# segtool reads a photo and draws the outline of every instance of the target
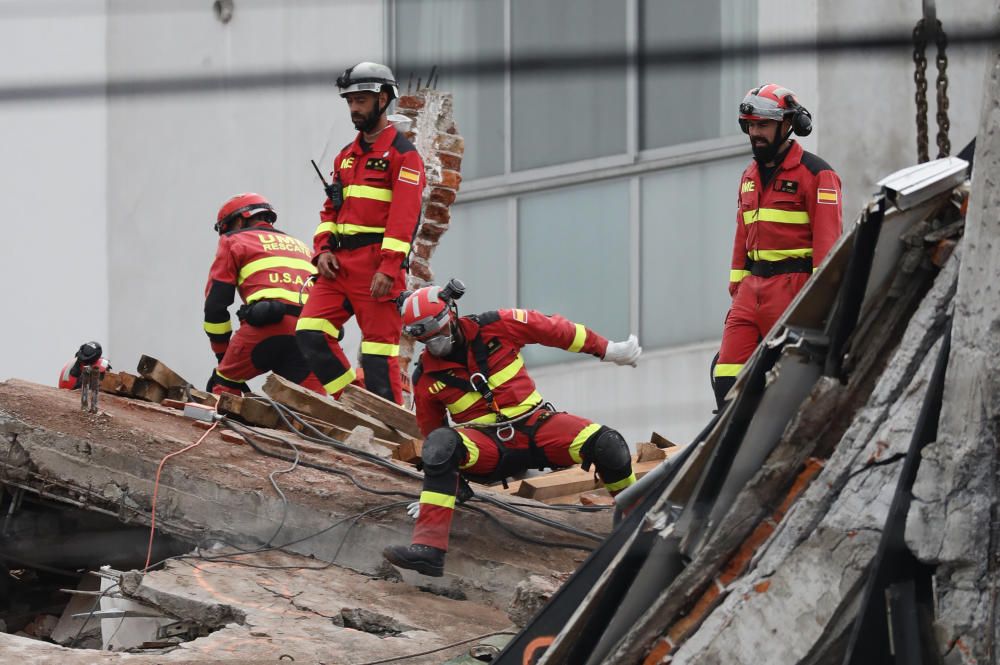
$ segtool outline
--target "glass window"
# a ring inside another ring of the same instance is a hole
[[[395,3],[395,62],[393,69],[403,95],[410,84],[415,88],[419,78],[425,84],[431,72],[408,69],[407,62],[437,63],[438,67],[438,89],[453,92],[456,126],[466,143],[461,174],[466,179],[502,174],[505,167],[505,128],[504,77],[498,75],[449,77],[448,66],[453,63],[467,63],[472,60],[499,60],[504,57],[503,0],[407,0]]]
[[[518,202],[518,303],[520,307],[535,309],[547,314],[560,314],[576,322],[584,324],[607,337],[621,339],[629,333],[629,201],[627,181],[622,180],[524,196]],[[565,351],[533,346],[525,349],[525,357],[536,364],[565,362],[574,358]]]
[[[640,266],[640,340],[645,348],[662,347],[721,338],[724,318],[730,303],[727,287],[736,221],[736,204],[741,173],[751,159],[747,156],[675,169],[643,177],[641,181]]]
[[[505,198],[474,203],[457,205],[452,208],[450,228],[442,238],[439,246],[430,261],[436,284],[443,285],[451,278],[458,278],[467,285],[467,293],[458,303],[460,313],[464,315],[514,306],[514,293],[512,269],[514,252],[512,226],[508,219],[508,202]]]
[[[627,107],[625,70],[619,71],[601,69],[560,72],[527,72],[514,70],[512,74],[512,151],[513,169],[520,170],[626,152]],[[626,14],[621,3],[601,0],[511,0],[511,38],[513,54],[529,54],[578,52],[591,50],[596,53],[626,53]]]
[[[669,146],[739,133],[737,118],[737,106],[747,90],[756,84],[756,58],[738,61],[712,62],[701,65],[668,66],[661,64],[640,63],[640,148],[647,149]],[[755,36],[757,19],[756,0],[705,0],[695,3],[684,0],[640,0],[640,49],[644,53],[685,47],[708,48],[744,43]]]

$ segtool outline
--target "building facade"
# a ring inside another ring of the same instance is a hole
[[[739,174],[751,158],[735,110],[747,88],[771,80],[792,88],[815,117],[815,132],[802,143],[829,161],[844,179],[846,226],[881,176],[916,161],[912,62],[910,51],[842,56],[801,53],[681,66],[636,65],[451,77],[448,66],[473,60],[550,53],[645,53],[688,45],[700,48],[854,34],[874,27],[910,31],[920,15],[920,2],[733,0],[403,0],[326,2],[235,0],[228,22],[205,0],[6,1],[0,3],[0,42],[14,67],[0,77],[0,85],[337,70],[364,59],[389,62],[404,90],[429,77],[410,63],[438,64],[437,88],[453,91],[458,128],[466,140],[462,189],[432,266],[440,282],[458,276],[469,285],[462,312],[512,305],[562,313],[616,339],[637,333],[646,352],[638,368],[620,368],[541,348],[526,352],[543,395],[553,403],[621,429],[630,441],[646,440],[651,429],[684,444],[708,421],[713,405],[708,373],[728,305],[727,284]],[[198,384],[208,377],[214,361],[200,327],[204,278],[215,248],[214,213],[230,194],[255,190],[269,197],[279,210],[279,227],[308,241],[324,196],[308,160],[326,163],[355,133],[331,81],[245,88],[221,85],[196,93],[102,96],[3,104],[4,171],[17,216],[3,268],[41,301],[36,325],[10,326],[1,333],[8,348],[29,349],[3,361],[0,374],[53,384],[59,368],[83,340],[102,340],[115,366],[130,371],[142,352],[159,357]],[[953,48],[949,62],[953,154],[972,138],[979,111],[986,52]],[[937,8],[946,29],[981,23],[997,14],[990,0],[960,0]],[[933,132],[933,50],[929,70]],[[358,344],[352,325],[346,343]]]

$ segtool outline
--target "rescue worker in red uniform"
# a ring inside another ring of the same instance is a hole
[[[220,236],[216,255],[209,273],[204,309],[204,327],[218,362],[206,389],[215,393],[240,393],[248,391],[246,381],[269,370],[322,394],[322,386],[311,372],[296,343],[295,324],[303,303],[308,300],[307,286],[315,270],[310,260],[311,252],[306,244],[274,228],[277,215],[270,203],[260,194],[245,193],[230,198],[219,210],[215,227]],[[241,325],[233,335],[228,307],[233,303],[237,290],[244,303],[237,313]]]
[[[74,356],[62,369],[58,383],[58,388],[72,390],[79,388],[83,367],[96,367],[102,376],[111,368],[110,362],[102,356],[103,351],[101,345],[95,341],[82,344]]]
[[[422,450],[424,481],[419,504],[411,504],[409,513],[417,518],[410,546],[388,546],[383,555],[392,564],[432,576],[441,576],[461,475],[484,483],[497,481],[532,468],[557,468],[581,464],[584,471],[594,466],[606,489],[614,495],[635,482],[629,449],[619,432],[571,413],[557,412],[539,395],[519,353],[523,346],[534,343],[591,355],[621,365],[634,365],[642,352],[634,335],[624,342],[611,342],[581,324],[532,310],[506,309],[458,318],[454,300],[465,291],[460,281],[452,280],[444,289],[436,286],[421,288],[407,297],[403,306],[403,330],[425,344],[412,379],[417,422],[425,438]],[[454,426],[448,427],[449,414]]]
[[[335,157],[333,177],[315,234],[313,260],[320,273],[296,328],[300,348],[327,392],[337,397],[356,376],[338,341],[343,324],[355,315],[362,334],[361,361],[366,389],[396,403],[402,403],[401,381],[398,360],[401,320],[394,298],[403,291],[409,252],[419,219],[425,182],[423,162],[414,146],[388,122],[386,112],[390,102],[399,95],[391,70],[384,66],[366,61],[346,70],[337,80],[341,97],[346,99],[358,136]]]
[[[742,367],[840,236],[842,228],[841,179],[824,160],[802,148],[790,135],[807,136],[812,130],[811,116],[791,91],[776,84],[766,84],[749,91],[739,106],[739,125],[749,135],[754,159],[743,173],[739,192],[729,288],[732,304],[727,316],[720,350],[713,368],[713,388],[719,408]]]

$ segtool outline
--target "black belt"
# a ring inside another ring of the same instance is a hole
[[[812,273],[813,269],[812,258],[791,258],[778,261],[772,261],[754,260],[747,257],[744,269],[749,271],[752,275],[766,278],[782,274],[797,273]]]
[[[379,233],[361,233],[359,234],[347,235],[331,234],[329,237],[328,247],[332,251],[339,249],[355,249],[374,244],[380,244],[383,239],[383,234]]]

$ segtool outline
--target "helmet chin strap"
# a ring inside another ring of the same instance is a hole
[[[391,99],[388,100],[384,106],[380,107],[376,97],[376,104],[374,109],[368,115],[361,126],[356,128],[366,134],[370,134],[377,124],[379,119],[386,111],[391,103]],[[378,132],[380,133],[385,129],[384,128]]]

